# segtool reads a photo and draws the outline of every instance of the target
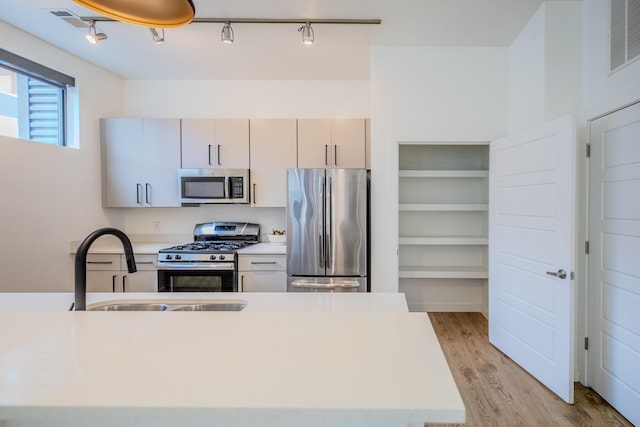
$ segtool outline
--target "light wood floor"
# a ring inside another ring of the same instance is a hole
[[[576,383],[575,390],[575,405],[570,405],[565,403],[505,355],[488,343],[488,324],[486,319],[481,313],[428,313],[466,407],[466,427],[489,426],[595,426],[633,426],[628,421],[592,390]],[[437,424],[426,424],[431,427]]]

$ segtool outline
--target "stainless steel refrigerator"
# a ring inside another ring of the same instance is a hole
[[[367,169],[289,169],[287,177],[288,200],[287,205],[287,291],[294,292],[368,292],[368,264],[369,244],[368,240],[369,220],[369,178]]]

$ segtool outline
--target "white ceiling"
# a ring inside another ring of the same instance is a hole
[[[98,45],[90,45],[85,39],[86,29],[78,29],[51,14],[50,9],[65,9],[83,17],[96,14],[70,0],[3,0],[0,19],[33,34],[127,79],[169,79],[344,80],[365,80],[369,78],[369,47],[373,45],[398,46],[508,46],[544,0],[194,0],[197,18],[372,19],[382,19],[381,25],[343,25],[315,24],[315,43],[311,46],[302,45],[298,24],[232,24],[235,34],[235,43],[228,45],[220,42],[221,24],[194,23],[180,28],[166,30],[166,43],[155,45],[147,28],[116,22],[100,22],[97,27],[110,37]],[[3,48],[11,52],[11,41],[3,40]]]

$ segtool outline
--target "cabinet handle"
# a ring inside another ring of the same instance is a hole
[[[90,264],[105,265],[109,265],[114,263],[111,261],[88,261],[85,263]]]
[[[240,286],[240,290],[238,291],[243,292],[244,290],[244,275],[241,275]]]
[[[337,166],[337,145],[334,145],[334,165]]]
[[[277,263],[274,261],[268,261],[270,262],[264,261],[259,262],[257,261],[252,261],[251,264],[258,265],[274,265]]]
[[[220,153],[221,153],[220,150],[220,144],[218,144],[217,147],[217,165],[221,166]]]
[[[115,287],[116,275],[113,275],[112,278],[112,292],[115,293]]]
[[[136,184],[137,188],[136,202],[139,204],[141,204],[141,201],[142,185],[139,183]]]
[[[143,265],[153,264],[153,261],[144,261],[146,262],[140,261],[142,262],[136,262],[137,265],[141,265],[145,264]]]
[[[328,163],[328,146],[329,145],[325,144],[325,164],[327,167]]]
[[[122,286],[123,292],[126,292],[126,280],[127,276],[126,275],[122,277]]]
[[[254,182],[253,187],[253,203],[255,206],[256,202],[256,185]]]
[[[212,145],[210,143],[208,146],[208,164],[211,165],[212,165],[211,156],[211,149]]]
[[[146,183],[145,186],[145,190],[146,196],[145,200],[147,204],[151,204],[151,188],[152,188],[150,183]]]

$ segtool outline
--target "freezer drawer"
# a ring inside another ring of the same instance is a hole
[[[367,277],[309,277],[289,276],[287,279],[287,292],[367,292]]]

